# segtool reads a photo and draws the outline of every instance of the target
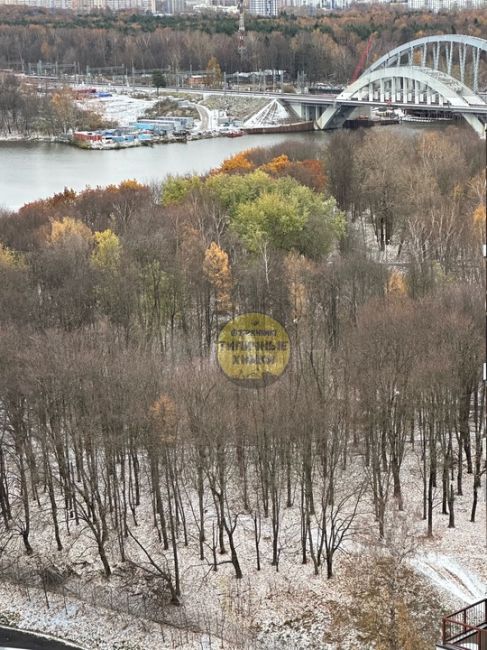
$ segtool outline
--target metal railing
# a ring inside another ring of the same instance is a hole
[[[442,639],[444,644],[448,644],[460,650],[471,650],[473,646],[481,650],[487,650],[487,597],[473,604],[443,618],[442,627]]]

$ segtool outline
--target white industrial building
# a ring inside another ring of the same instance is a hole
[[[435,11],[453,11],[462,9],[487,7],[487,0],[408,0],[408,8],[414,10],[425,9]]]
[[[71,9],[75,11],[89,11],[92,9],[109,9],[116,11],[131,9],[136,9],[155,12],[155,0],[0,0],[0,5],[15,5],[37,7],[42,7],[52,9]]]
[[[248,5],[248,12],[253,15],[270,16],[277,16],[281,8],[280,0],[249,0]]]

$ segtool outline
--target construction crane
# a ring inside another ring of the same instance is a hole
[[[238,40],[238,50],[241,61],[246,48],[245,45],[245,32],[244,9],[244,4],[243,0],[238,0],[239,19]]]
[[[373,44],[375,36],[374,34],[371,34],[361,55],[352,75],[350,83],[356,81],[362,72],[365,66]]]

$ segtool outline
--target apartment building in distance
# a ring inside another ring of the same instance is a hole
[[[471,8],[487,8],[487,0],[408,0],[408,9],[415,10],[423,9],[430,10],[435,12],[440,11],[452,11]]]
[[[322,0],[321,8],[330,9],[343,9],[349,6],[353,3],[358,2],[361,4],[370,4],[373,2],[393,4],[401,5],[406,7],[412,11],[417,10],[427,10],[435,12],[440,11],[454,11],[472,8],[487,8],[487,0]],[[304,0],[297,0],[298,2]]]
[[[0,5],[14,5],[36,7],[41,7],[51,9],[65,9],[82,12],[89,11],[95,9],[110,9],[114,11],[128,10],[132,9],[155,12],[155,0],[0,0]],[[177,1],[184,2],[184,0],[174,0]]]
[[[248,5],[248,11],[250,14],[264,16],[277,16],[281,8],[280,0],[249,0]]]
[[[329,10],[336,10],[345,9],[353,3],[369,4],[376,2],[400,4],[412,10],[451,11],[472,8],[487,8],[487,0],[245,0],[245,10],[254,15],[274,17],[278,15],[280,11],[296,9],[315,11],[320,9]],[[0,5],[18,5],[56,9],[68,9],[81,12],[89,11],[95,9],[110,9],[114,11],[133,10],[156,12],[156,0],[0,0]],[[162,0],[162,9],[164,13],[175,14],[194,9],[200,10],[205,9],[224,10],[228,11],[237,10],[237,0],[221,0],[216,7],[215,0],[184,0]]]

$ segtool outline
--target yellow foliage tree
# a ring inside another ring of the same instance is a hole
[[[146,186],[145,186],[134,179],[128,179],[121,182],[118,187],[119,190],[128,190],[135,191],[142,190],[146,189]]]
[[[221,68],[219,63],[216,57],[212,56],[208,61],[207,70],[207,85],[213,87],[221,83],[222,75]]]
[[[392,270],[388,277],[387,284],[387,293],[392,294],[398,296],[403,296],[407,294],[407,286],[405,278],[403,274],[397,271]]]
[[[203,263],[203,271],[215,291],[217,311],[224,312],[229,310],[231,306],[231,298],[232,278],[228,255],[225,251],[220,248],[215,242],[212,242],[206,251]]]
[[[153,430],[157,435],[160,442],[171,443],[175,441],[176,437],[176,428],[178,419],[176,406],[173,400],[165,394],[161,394],[150,408],[150,419]]]
[[[76,108],[73,99],[73,93],[68,89],[64,89],[57,92],[52,96],[51,103],[55,117],[60,126],[62,127],[63,133],[66,133],[70,127],[74,127],[76,119]]]
[[[293,322],[297,322],[308,313],[309,299],[309,293],[305,283],[305,275],[312,271],[311,264],[305,257],[294,252],[290,252],[286,257],[284,261],[284,265],[292,311]]]
[[[7,268],[11,268],[19,265],[19,260],[18,256],[0,243],[0,267]]]
[[[48,240],[51,244],[64,244],[68,241],[72,242],[76,242],[80,244],[85,244],[91,242],[93,235],[89,227],[79,220],[69,217],[64,217],[63,219],[51,221],[51,231]]]
[[[479,230],[483,231],[485,227],[486,213],[486,206],[483,204],[479,204],[475,210],[473,214],[473,221],[475,225]]]
[[[101,270],[112,271],[116,270],[119,267],[122,249],[118,236],[109,229],[99,232],[95,232],[94,237],[96,246],[92,254],[92,261],[95,266]]]

